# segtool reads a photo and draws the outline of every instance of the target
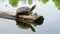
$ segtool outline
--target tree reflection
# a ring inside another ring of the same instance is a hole
[[[44,3],[44,4],[48,2],[50,0],[42,0],[40,1]]]
[[[19,0],[9,0],[9,3],[14,7],[16,7],[19,1]],[[60,0],[51,0],[55,3],[56,7],[58,7],[59,10],[60,8]],[[33,0],[20,0],[21,1],[25,3],[32,4]],[[37,0],[37,1],[41,2],[40,1],[44,3],[45,4],[50,0]]]
[[[54,4],[55,2],[56,8],[57,6],[59,10],[60,8],[60,0],[53,0]]]
[[[9,0],[9,4],[10,4],[14,7],[16,7],[18,4],[19,0]]]

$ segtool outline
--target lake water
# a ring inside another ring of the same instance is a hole
[[[36,27],[35,26],[36,32],[35,33],[33,32],[29,29],[22,29],[18,27],[17,28],[16,22],[12,20],[4,19],[0,18],[0,34],[60,34],[60,10],[58,10],[54,3],[52,3],[54,2],[50,0],[50,1],[45,4],[41,3],[43,2],[34,1],[32,5],[25,4],[21,2],[20,2],[16,8],[15,8],[10,5],[9,5],[8,1],[6,1],[2,2],[4,3],[0,2],[0,11],[8,11],[15,12],[16,14],[16,9],[23,6],[27,6],[31,8],[33,5],[36,5],[36,7],[34,11],[32,12],[36,13],[35,12],[39,14],[37,15],[43,15],[45,19],[42,25],[40,25]],[[8,5],[9,6],[5,7],[6,3]]]

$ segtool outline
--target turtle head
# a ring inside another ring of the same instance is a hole
[[[36,5],[32,6],[33,7],[29,10],[31,11],[35,9]]]
[[[29,14],[32,14],[32,12],[36,7],[36,5],[32,6],[33,7],[29,10]]]
[[[25,7],[21,7],[17,9],[17,13],[16,16],[18,17],[20,15],[28,15],[32,14],[32,10],[35,9],[36,5],[35,5],[33,6],[31,7],[33,8]]]

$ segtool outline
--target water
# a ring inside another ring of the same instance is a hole
[[[36,9],[32,12],[36,13],[35,12],[39,14],[39,15],[43,15],[45,19],[43,24],[36,27],[35,26],[36,32],[35,33],[33,32],[29,29],[22,29],[18,27],[17,28],[16,22],[12,20],[4,19],[0,18],[0,34],[60,34],[60,10],[57,9],[52,1],[50,0],[48,3],[44,4],[42,2],[38,2],[38,1],[32,3],[34,4],[31,5],[25,4],[21,2],[18,4],[17,8],[11,7],[12,6],[8,4],[8,2],[7,1],[3,3],[0,2],[0,11],[11,11],[12,13],[12,11],[16,13],[16,9],[20,7],[25,6],[31,7],[36,4]],[[7,4],[9,6],[5,7],[6,4]],[[7,2],[7,3],[6,3],[6,2]]]

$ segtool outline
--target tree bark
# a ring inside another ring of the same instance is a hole
[[[16,18],[15,14],[17,13],[9,12],[4,11],[6,12],[4,12],[0,11],[0,18],[2,18],[14,20],[16,19]]]

